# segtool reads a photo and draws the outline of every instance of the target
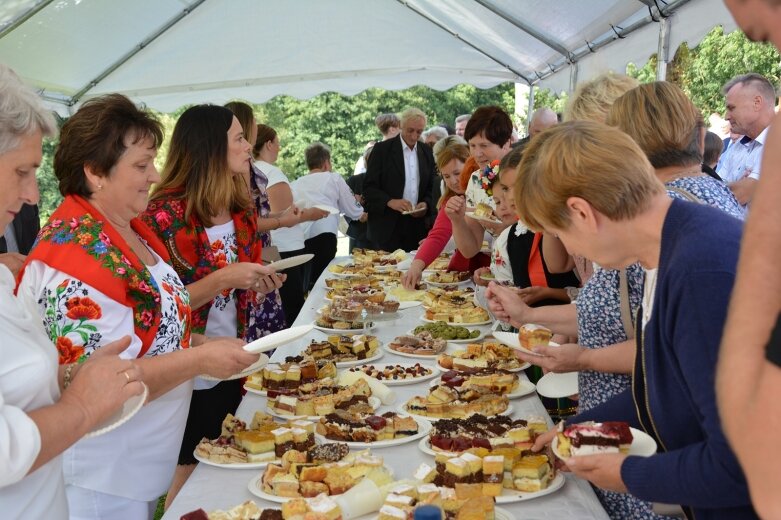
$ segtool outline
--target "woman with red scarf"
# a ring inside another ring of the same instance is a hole
[[[114,94],[88,101],[63,125],[53,167],[65,198],[44,227],[20,275],[19,293],[30,294],[37,301],[44,327],[59,351],[60,363],[77,378],[82,360],[116,340],[130,335],[130,346],[121,356],[133,359],[149,388],[149,402],[125,423],[99,437],[83,439],[63,454],[63,467],[71,519],[152,518],[157,500],[171,483],[192,392],[192,379],[200,373],[225,378],[256,361],[258,357],[242,351],[243,342],[231,339],[205,344],[203,336],[191,334],[190,295],[169,263],[168,251],[158,237],[137,216],[147,208],[148,189],[160,179],[153,161],[163,136],[161,125],[123,96]]]
[[[257,316],[265,295],[281,287],[284,277],[261,265],[261,238],[258,228],[258,216],[245,180],[251,164],[250,146],[245,138],[241,124],[229,109],[214,105],[200,105],[189,108],[181,115],[174,129],[161,181],[154,189],[148,207],[142,217],[166,246],[173,266],[189,291],[192,309],[192,331],[206,336],[230,337],[251,341],[260,336],[261,327],[251,327],[252,319]],[[218,383],[197,378],[179,456],[179,465],[167,499],[169,504],[195,467],[194,449],[203,437],[216,438],[220,433],[222,421],[227,413],[234,413],[241,399],[241,381],[237,379]]]

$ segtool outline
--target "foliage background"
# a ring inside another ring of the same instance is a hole
[[[421,85],[395,92],[372,87],[352,97],[330,92],[305,100],[280,95],[262,104],[254,105],[258,121],[274,127],[279,132],[282,147],[277,164],[292,179],[306,173],[303,155],[305,147],[316,140],[331,146],[334,170],[345,175],[350,175],[367,142],[382,138],[374,125],[374,119],[379,113],[400,112],[410,106],[418,106],[428,115],[428,127],[442,122],[452,126],[456,116],[470,112],[477,106],[489,104],[499,105],[512,115],[514,109],[514,84],[506,83],[483,91],[469,85],[459,85],[447,91],[437,91]],[[680,85],[707,117],[714,112],[723,115],[722,84],[735,75],[753,71],[763,74],[778,86],[781,71],[779,54],[771,45],[752,43],[739,31],[725,35],[721,27],[716,27],[693,49],[682,43],[668,67],[667,79]],[[41,193],[41,218],[46,219],[61,200],[51,166],[55,142],[44,142],[44,159],[38,174]],[[536,90],[534,108],[548,106],[559,112],[563,111],[567,97],[566,93],[554,93],[548,90]],[[156,163],[161,170],[168,148],[168,140],[178,117],[187,107],[183,107],[171,114],[158,114],[166,130],[166,140],[159,151]],[[646,64],[639,67],[630,63],[625,72],[643,82],[655,81],[656,77],[656,56],[652,54]],[[524,129],[525,117],[514,116],[519,128]]]

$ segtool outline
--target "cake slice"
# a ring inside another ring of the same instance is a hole
[[[524,349],[531,350],[536,346],[540,345],[547,346],[549,343],[552,336],[552,331],[545,327],[533,324],[527,324],[520,327],[518,336],[520,344]]]
[[[628,424],[624,422],[606,422],[600,423],[587,422],[564,427],[557,435],[559,454],[564,457],[594,454],[599,453],[628,453],[633,437]]]
[[[540,491],[546,488],[549,482],[552,473],[548,457],[544,455],[532,455],[523,457],[513,466],[512,473],[514,487],[518,490],[528,492],[535,492]]]

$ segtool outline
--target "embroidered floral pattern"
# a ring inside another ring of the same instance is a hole
[[[154,345],[146,355],[157,355],[174,351],[180,348],[188,348],[190,344],[190,315],[189,293],[178,277],[173,272],[166,272],[163,276],[161,282],[162,289],[161,294],[161,313],[160,322]]]
[[[222,268],[232,263],[238,262],[237,246],[236,241],[236,232],[231,232],[216,240],[211,243],[211,250],[218,268]],[[212,307],[222,311],[226,309],[229,304],[235,304],[233,296],[235,291],[228,287],[215,297]]]
[[[103,315],[101,306],[89,297],[83,283],[67,277],[63,282],[57,285],[54,289],[46,288],[38,303],[42,310],[41,314],[44,316],[44,325],[49,337],[56,345],[59,355],[59,364],[66,364],[83,361],[98,345],[102,337],[95,324]],[[82,344],[74,344],[73,339],[74,335],[80,340]]]
[[[109,237],[103,230],[103,222],[95,219],[88,213],[78,217],[74,217],[68,220],[55,219],[41,229],[38,241],[48,241],[59,245],[73,243],[78,245],[91,256],[100,262],[101,267],[106,269],[116,277],[124,280],[128,285],[128,295],[134,302],[134,323],[140,330],[149,330],[154,322],[154,314],[157,310],[160,300],[159,289],[147,269],[139,271],[132,266],[130,261],[119,248],[113,245]],[[75,302],[71,305],[78,308],[72,312],[95,312],[95,308]]]

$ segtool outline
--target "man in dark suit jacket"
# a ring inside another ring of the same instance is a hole
[[[38,205],[33,205],[23,204],[21,209],[12,222],[0,237],[0,263],[5,265],[16,275],[24,261],[24,256],[28,254],[37,236],[40,226]],[[10,234],[9,240],[5,237]]]
[[[435,162],[431,149],[419,140],[426,125],[426,115],[417,108],[409,108],[401,115],[401,133],[393,138],[376,144],[369,158],[364,186],[364,207],[368,213],[368,237],[376,249],[391,251],[399,248],[409,251],[418,248],[418,242],[427,234],[425,217],[435,211],[435,202],[432,197],[432,186],[435,174]]]

